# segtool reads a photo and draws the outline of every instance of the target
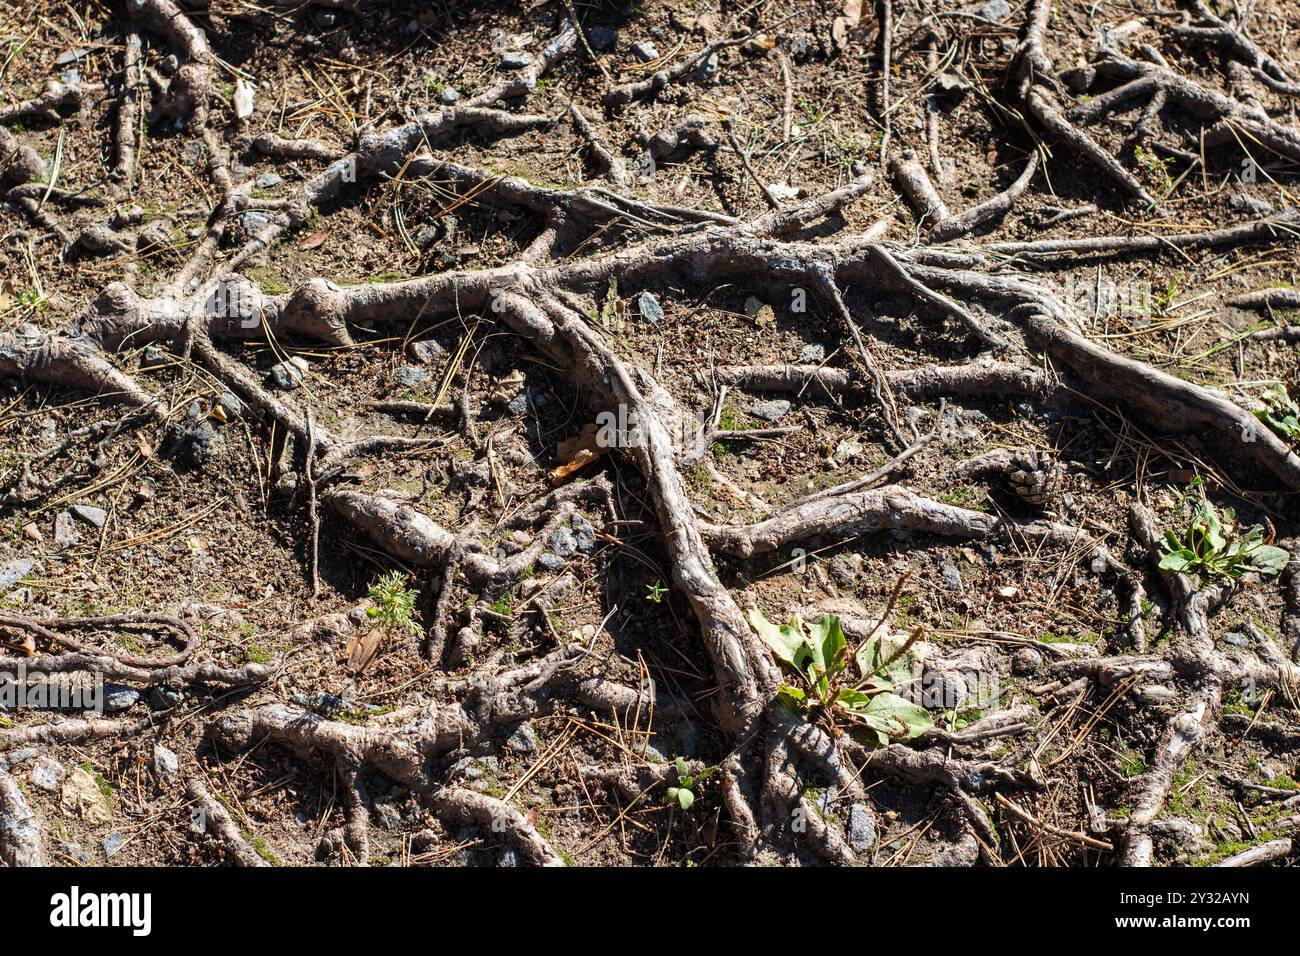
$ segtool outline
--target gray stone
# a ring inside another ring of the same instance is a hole
[[[519,392],[507,403],[507,409],[513,415],[522,415],[527,411],[529,394],[527,388],[521,388]]]
[[[1244,648],[1249,647],[1249,640],[1244,634],[1237,632],[1229,632],[1222,637],[1223,642],[1237,647]]]
[[[850,847],[856,852],[865,852],[870,850],[876,842],[876,822],[875,815],[865,803],[854,803],[850,809],[848,839]]]
[[[318,9],[313,13],[313,18],[317,26],[323,29],[329,29],[335,26],[338,20],[338,15],[336,11],[328,9]]]
[[[514,848],[506,847],[501,849],[498,858],[498,866],[512,868],[521,866],[522,862],[519,853]]]
[[[0,592],[16,584],[32,571],[35,565],[34,560],[23,558],[8,563],[0,568]]]
[[[619,38],[618,30],[603,26],[592,26],[587,33],[587,40],[593,51],[606,52],[614,50]]]
[[[233,393],[227,390],[222,392],[217,401],[217,405],[225,412],[228,417],[235,419],[242,417],[244,409],[243,402]]]
[[[958,840],[954,843],[944,845],[934,853],[931,861],[933,865],[944,867],[967,867],[972,865],[979,859],[979,846],[974,836],[968,831]]]
[[[96,528],[102,528],[107,518],[107,512],[99,507],[83,504],[72,505],[70,510],[74,516]]]
[[[538,740],[536,732],[532,725],[528,723],[521,723],[509,737],[506,741],[506,746],[512,750],[521,753],[531,753],[537,750]]]
[[[103,709],[105,713],[117,713],[128,709],[136,704],[140,698],[140,693],[136,689],[118,684],[105,684],[103,691]]]
[[[412,238],[417,247],[424,249],[430,248],[438,239],[441,233],[439,229],[433,224],[429,224],[420,228]]]
[[[446,350],[435,340],[430,339],[413,342],[408,349],[410,355],[415,361],[425,364],[430,363],[446,355]]]
[[[176,779],[179,773],[179,758],[173,751],[159,743],[154,743],[151,760],[151,768],[156,778],[162,783],[171,783]]]
[[[32,782],[41,789],[50,792],[56,792],[60,790],[63,779],[66,774],[66,770],[63,765],[56,760],[47,756],[42,756],[34,762],[30,772]]]
[[[750,416],[768,422],[776,422],[787,414],[791,407],[791,401],[779,399],[757,403],[750,408]]]
[[[270,223],[270,217],[263,213],[255,210],[245,212],[243,219],[243,225],[245,230],[251,234],[255,234],[266,228]]]
[[[180,690],[160,685],[154,688],[149,698],[149,705],[151,709],[157,711],[170,709],[180,705],[184,699],[184,693]]]
[[[76,529],[73,518],[70,512],[65,511],[60,513],[55,519],[54,540],[56,547],[63,549],[73,547],[81,542],[80,532]]]
[[[861,441],[855,436],[851,435],[837,443],[831,457],[833,464],[837,467],[841,467],[864,453],[865,448]]]
[[[565,559],[551,552],[543,552],[537,559],[537,565],[541,568],[547,571],[556,572],[563,570],[567,563]]]
[[[400,384],[406,387],[411,388],[421,385],[429,379],[429,373],[427,369],[417,366],[407,365],[399,368],[395,371],[393,377]]]
[[[936,84],[940,92],[945,93],[956,93],[966,91],[969,87],[969,83],[958,73],[949,71],[941,74]]]
[[[302,384],[309,368],[307,361],[299,356],[294,356],[284,362],[278,363],[271,368],[269,373],[271,382],[278,388],[285,390],[297,389]]]
[[[282,184],[283,178],[278,174],[274,172],[268,172],[259,177],[256,183],[257,188],[270,189],[278,186]]]
[[[581,514],[576,514],[571,520],[571,525],[573,529],[576,549],[583,554],[593,554],[597,548],[598,544],[594,528],[589,520]]]
[[[1229,198],[1229,204],[1235,210],[1254,215],[1262,216],[1271,214],[1274,210],[1273,204],[1243,193],[1234,193]]]
[[[121,833],[114,831],[106,835],[101,842],[101,846],[105,854],[106,858],[112,858],[120,851],[124,841],[124,837]]]
[[[996,22],[1001,22],[1011,15],[1011,8],[1007,0],[990,0],[978,9],[977,14],[984,19]]]
[[[140,363],[140,369],[155,369],[164,367],[169,364],[171,360],[169,355],[163,350],[155,346],[148,346],[143,351]]]
[[[940,572],[945,587],[957,594],[964,594],[965,590],[961,575],[957,567],[952,561],[945,559],[940,566]]]
[[[571,529],[562,525],[551,535],[551,546],[555,553],[562,557],[567,557],[573,554],[577,549],[575,537]]]
[[[638,310],[643,319],[653,325],[658,325],[664,320],[665,314],[656,297],[651,292],[641,292],[637,299]]]
[[[187,432],[181,448],[182,459],[188,464],[197,468],[205,468],[221,457],[225,447],[224,437],[208,422],[200,422]]]
[[[461,99],[461,94],[453,87],[449,85],[443,87],[439,94],[439,101],[445,105],[453,105]]]
[[[183,147],[181,155],[182,162],[187,165],[193,166],[198,164],[202,161],[205,151],[203,145],[197,142],[189,142]]]
[[[518,51],[507,51],[502,56],[498,67],[504,70],[516,70],[525,68],[533,64],[534,58],[531,53]]]
[[[819,344],[810,344],[803,347],[799,354],[799,362],[802,364],[821,364],[825,359],[825,347]]]
[[[648,62],[659,59],[661,53],[652,41],[639,41],[631,46],[634,55],[643,62]]]

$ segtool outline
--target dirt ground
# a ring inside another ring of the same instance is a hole
[[[0,679],[23,692],[89,687],[96,706],[0,708],[0,858],[8,865],[976,865],[999,866],[1295,865],[1300,858],[1300,452],[1295,186],[1300,170],[1300,3],[1123,2],[533,2],[44,1],[0,6]]]

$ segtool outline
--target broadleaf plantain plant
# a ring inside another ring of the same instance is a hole
[[[857,669],[856,681],[850,672],[847,642],[837,615],[826,615],[809,627],[796,615],[785,625],[772,624],[757,608],[748,613],[749,624],[780,661],[800,675],[800,685],[783,685],[777,694],[782,703],[797,713],[823,724],[833,734],[841,733],[841,722],[868,731],[880,744],[916,738],[934,725],[927,711],[896,693],[917,682],[914,665],[908,652],[923,631],[917,627],[905,641],[871,635],[851,657]]]
[[[1256,524],[1242,530],[1237,530],[1235,511],[1227,507],[1221,512],[1200,493],[1201,481],[1198,477],[1189,487],[1183,501],[1192,501],[1190,522],[1182,538],[1174,530],[1166,530],[1161,545],[1163,556],[1159,564],[1160,569],[1181,573],[1196,573],[1203,580],[1219,577],[1237,580],[1245,573],[1252,571],[1264,576],[1277,574],[1284,569],[1289,558],[1288,551],[1266,543],[1264,526]]]

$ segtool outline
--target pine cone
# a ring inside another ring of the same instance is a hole
[[[1062,472],[1060,464],[1047,454],[1039,452],[1018,452],[1013,455],[1010,469],[1007,474],[1008,485],[1011,491],[1026,502],[1036,505],[1045,505],[1054,498],[1059,488]]]

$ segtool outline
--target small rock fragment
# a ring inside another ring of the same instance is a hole
[[[151,759],[151,768],[156,779],[163,783],[171,783],[177,779],[179,772],[179,758],[175,753],[165,746],[159,743],[154,743]]]
[[[876,823],[875,816],[865,803],[854,803],[850,810],[848,840],[850,847],[856,852],[865,852],[870,850],[876,842]]]
[[[1011,8],[1007,0],[990,0],[977,9],[977,15],[984,19],[995,22],[1001,22],[1010,16]]]
[[[23,558],[7,563],[0,567],[0,591],[7,589],[18,583],[31,572],[35,565],[34,560]]]
[[[825,359],[825,347],[819,344],[810,344],[803,347],[799,354],[799,364],[821,364]]]
[[[246,80],[241,77],[236,80],[235,89],[232,99],[236,118],[241,121],[246,119],[252,115],[254,106],[254,87]]]
[[[430,376],[427,369],[417,366],[407,365],[399,368],[395,371],[393,376],[395,381],[408,388],[414,388],[426,382]]]
[[[61,805],[65,813],[91,824],[104,824],[112,821],[112,812],[106,796],[101,790],[96,778],[81,767],[72,769],[62,783]]]
[[[61,549],[74,547],[81,542],[81,536],[75,525],[71,512],[64,511],[55,518],[54,535],[55,546]]]
[[[103,509],[94,506],[83,504],[76,504],[70,509],[72,514],[93,527],[102,528],[107,518],[107,512]]]
[[[638,310],[643,319],[654,325],[658,325],[664,320],[665,314],[656,297],[651,292],[641,292],[637,299]]]
[[[417,362],[424,364],[428,364],[437,360],[446,355],[446,350],[435,340],[430,339],[412,342],[408,350],[411,358]]]
[[[531,724],[525,722],[519,725],[506,741],[506,746],[519,753],[533,753],[537,748],[538,741],[535,729]]]
[[[55,792],[59,790],[67,771],[61,763],[48,756],[41,756],[34,763],[30,772],[31,779],[34,785],[48,792]]]
[[[106,684],[103,689],[103,709],[105,713],[117,713],[128,709],[136,704],[140,698],[139,692],[134,688],[116,684]]]
[[[750,408],[750,416],[768,422],[776,422],[787,414],[791,407],[791,402],[783,399],[778,399],[757,403]]]
[[[308,362],[300,356],[294,356],[284,362],[278,363],[270,369],[270,380],[278,388],[285,390],[290,390],[298,388],[304,380],[309,368]]]
[[[557,572],[563,570],[567,562],[564,558],[551,552],[543,552],[537,559],[537,565],[546,571]]]
[[[587,33],[587,41],[594,52],[608,52],[614,50],[620,36],[616,29],[598,25],[590,28]]]

